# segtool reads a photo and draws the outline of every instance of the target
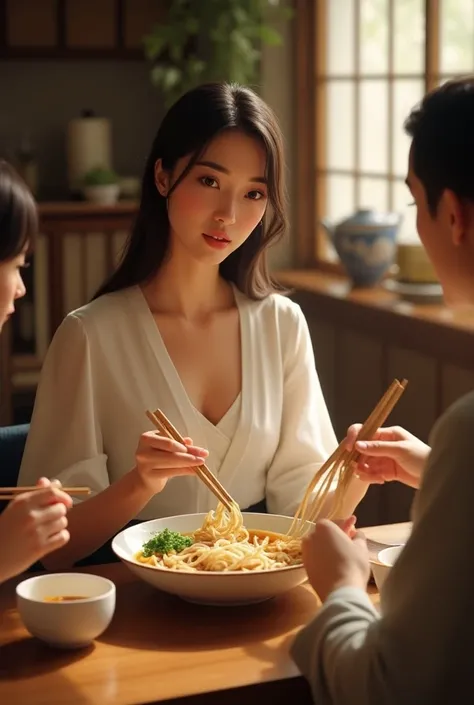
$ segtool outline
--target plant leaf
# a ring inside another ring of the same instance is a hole
[[[265,44],[277,46],[282,44],[282,38],[279,32],[273,28],[267,25],[261,25],[259,29],[259,34],[261,39]]]

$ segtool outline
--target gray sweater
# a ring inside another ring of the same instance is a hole
[[[316,705],[420,705],[473,703],[474,655],[474,392],[457,401],[439,420],[432,431],[431,444],[432,448],[421,486],[413,506],[413,529],[410,538],[385,583],[381,596],[381,617],[375,610],[367,594],[358,588],[340,588],[330,595],[312,622],[298,634],[292,647],[292,656],[303,674],[309,679]],[[456,699],[462,688],[470,686],[467,696]]]

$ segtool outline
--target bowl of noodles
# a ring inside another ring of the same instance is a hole
[[[112,548],[116,555],[134,574],[154,587],[192,602],[210,605],[240,605],[260,602],[285,592],[305,582],[307,578],[301,555],[301,540],[286,536],[293,518],[279,515],[240,512],[236,504],[230,512],[220,503],[216,509],[208,513],[182,515],[147,521],[125,529],[113,539]]]

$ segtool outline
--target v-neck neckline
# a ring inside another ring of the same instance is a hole
[[[176,367],[168,351],[156,321],[154,318],[143,291],[138,284],[134,287],[138,304],[143,313],[146,332],[159,363],[162,368],[172,393],[184,419],[192,426],[192,418],[201,419],[218,432],[219,427],[239,402],[243,408],[249,396],[247,389],[251,371],[247,368],[251,363],[249,353],[249,327],[245,302],[242,294],[232,282],[231,284],[238,313],[240,331],[241,389],[236,397],[217,423],[213,423],[194,405],[186,390]]]
[[[240,409],[238,423],[229,441],[228,448],[217,471],[220,480],[230,491],[235,477],[239,474],[242,462],[246,459],[247,447],[255,441],[257,430],[253,421],[252,406],[259,386],[259,380],[264,374],[258,348],[259,333],[252,302],[232,284],[239,315],[240,328],[242,381],[240,396]],[[160,371],[160,375],[168,385],[168,391],[182,420],[177,419],[173,420],[182,434],[187,435],[196,441],[206,438],[213,445],[215,439],[210,439],[210,434],[222,435],[222,431],[202,416],[194,406],[189,398],[168,352],[144,295],[139,286],[135,286],[130,294],[130,301],[134,313],[142,323],[142,329]],[[200,482],[196,484],[195,512],[205,512],[214,506],[210,501],[209,489]],[[153,376],[153,369],[148,373]]]
[[[242,390],[238,394],[230,406],[217,423],[213,423],[192,404],[191,400],[189,400],[190,404],[192,405],[195,412],[204,423],[214,429],[221,430],[229,416],[231,415],[241,403]]]

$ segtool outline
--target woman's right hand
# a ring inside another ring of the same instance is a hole
[[[72,505],[72,497],[60,490],[61,484],[57,481],[50,482],[47,478],[42,478],[37,482],[41,489],[19,494],[9,503],[0,517],[0,582],[21,573],[46,555],[64,546],[69,541],[69,534],[66,528],[68,523],[66,516],[67,511]]]
[[[184,438],[185,445],[161,435],[156,431],[150,431],[142,434],[136,452],[136,465],[133,471],[137,474],[144,487],[153,495],[162,491],[170,478],[178,476],[195,474],[195,468],[203,464],[208,456],[208,450],[193,445],[191,438]]]
[[[346,439],[346,445],[348,449],[354,448],[361,454],[357,464],[356,474],[361,480],[377,484],[392,481],[397,481],[414,488],[418,488],[420,484],[422,473],[431,450],[429,446],[404,429],[397,426],[378,429],[371,441],[357,441],[357,436],[361,428],[361,424],[355,424],[349,427]]]

